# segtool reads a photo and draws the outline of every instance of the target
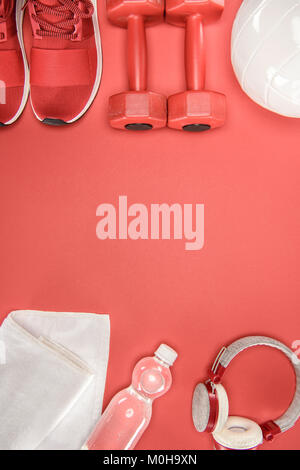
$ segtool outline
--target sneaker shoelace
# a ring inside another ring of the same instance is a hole
[[[94,8],[92,2],[89,0],[58,0],[56,5],[47,5],[38,0],[27,0],[25,7],[30,3],[33,4],[35,13],[31,13],[32,19],[40,26],[36,33],[41,36],[56,37],[67,39],[76,39],[77,35],[75,32],[76,25],[83,19],[91,18],[94,12]],[[79,1],[83,8],[84,9],[79,9]]]
[[[14,6],[14,1],[12,0],[0,0],[0,24],[6,22],[9,17],[12,13]],[[0,40],[3,39],[4,39],[5,35],[4,33],[0,31]]]

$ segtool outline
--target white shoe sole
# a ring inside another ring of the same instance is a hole
[[[9,121],[2,123],[5,125],[9,125],[15,122],[19,118],[25,107],[28,97],[30,88],[29,81],[29,70],[24,45],[22,28],[19,27],[23,22],[24,11],[22,9],[23,4],[23,0],[17,0],[16,5],[16,13],[15,11],[17,33],[22,55],[24,67],[24,87],[23,94],[20,106],[16,114]]]
[[[97,53],[97,64],[96,77],[92,91],[88,101],[80,113],[70,120],[68,121],[62,121],[62,123],[69,124],[74,122],[83,116],[92,104],[97,94],[100,85],[102,74],[102,54],[101,39],[98,19],[97,10],[97,0],[91,0],[93,4],[94,8],[94,12],[92,18],[94,30],[94,34]],[[19,17],[19,22],[17,25],[18,30],[22,31],[23,25],[23,19],[24,15]],[[39,117],[33,106],[32,99],[30,99],[32,109],[37,119],[42,122],[44,118]],[[23,35],[22,33],[20,41],[22,50],[24,49]],[[26,1],[26,0],[17,0],[21,5],[21,10]],[[55,117],[51,118],[55,121]]]

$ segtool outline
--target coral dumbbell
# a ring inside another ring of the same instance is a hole
[[[166,19],[168,23],[177,26],[185,27],[186,31],[185,36],[185,68],[187,87],[187,91],[173,95],[168,100],[168,126],[175,129],[197,132],[215,128],[223,125],[225,121],[226,107],[226,99],[223,94],[212,91],[205,90],[205,60],[204,37],[203,30],[204,24],[218,20],[222,13],[224,8],[224,0],[166,0]]]
[[[147,52],[145,26],[158,24],[163,21],[164,7],[164,0],[107,0],[107,12],[109,20],[115,25],[123,28],[127,28],[128,42],[128,65],[129,91],[117,94],[110,97],[109,104],[109,120],[112,127],[120,129],[139,130],[145,130],[165,127],[167,114],[166,107],[166,98],[158,93],[151,92],[147,90]]]

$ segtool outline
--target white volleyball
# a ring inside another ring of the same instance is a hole
[[[244,0],[236,17],[233,28],[231,54],[232,64],[238,80],[243,90],[258,104],[276,113],[290,117],[300,118],[300,0]]]

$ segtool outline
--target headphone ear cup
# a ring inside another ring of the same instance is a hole
[[[210,403],[208,391],[204,383],[199,383],[196,387],[194,391],[192,403],[192,410],[193,422],[195,427],[198,432],[204,432],[207,428],[210,416]]]
[[[215,385],[218,404],[218,416],[214,431],[212,432],[217,432],[222,431],[227,421],[229,413],[229,403],[227,393],[223,385],[219,384]]]
[[[248,450],[257,448],[263,441],[263,435],[260,426],[255,422],[246,418],[231,416],[226,422],[222,430],[213,432],[213,437],[217,444],[225,449],[240,450]]]
[[[212,411],[211,408],[211,404],[207,387],[205,384],[201,383],[196,386],[193,397],[192,408],[192,412],[194,425],[198,432],[202,432],[206,431],[210,420]],[[215,398],[217,405],[217,411],[216,420],[214,424],[214,431],[221,431],[223,428],[227,420],[229,412],[229,406],[227,394],[225,389],[222,384],[218,384],[214,386],[215,388]]]

